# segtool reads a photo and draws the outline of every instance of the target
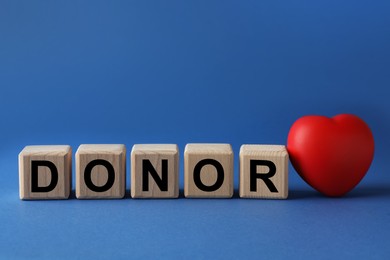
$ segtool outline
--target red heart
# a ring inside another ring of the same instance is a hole
[[[293,124],[288,135],[287,147],[292,164],[300,176],[311,186],[318,191],[328,196],[336,197],[341,196],[352,190],[362,179],[368,170],[372,161],[374,153],[374,139],[370,129],[364,121],[356,116],[348,114],[341,114],[331,118],[320,116],[306,116],[299,119]]]

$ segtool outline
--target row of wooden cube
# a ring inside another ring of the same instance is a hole
[[[20,199],[65,199],[69,198],[72,182],[72,150],[70,146],[64,145],[50,145],[46,146],[26,146],[19,155]],[[124,144],[108,144],[94,145],[80,145],[76,153],[76,197],[80,199],[98,199],[121,198],[125,197],[126,177],[126,149]],[[184,153],[184,192],[186,198],[231,198],[233,194],[233,152],[230,144],[187,144]],[[176,144],[138,144],[133,146],[131,153],[131,197],[136,198],[177,198],[179,194],[179,152]],[[239,193],[241,198],[264,198],[285,199],[288,195],[288,154],[284,145],[242,145],[240,151],[240,176]]]

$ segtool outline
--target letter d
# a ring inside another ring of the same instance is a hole
[[[54,190],[57,185],[58,181],[58,171],[54,163],[50,162],[51,161],[39,160],[32,160],[31,163],[31,192],[49,192],[53,190]],[[38,183],[38,167],[48,167],[50,170],[51,176],[51,180],[48,186],[39,186]]]

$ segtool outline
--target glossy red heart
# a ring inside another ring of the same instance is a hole
[[[300,176],[311,186],[318,191],[328,196],[336,197],[344,195],[351,190],[362,180],[369,168],[373,158],[374,152],[374,139],[370,129],[364,121],[356,116],[348,114],[341,114],[331,118],[320,116],[305,116],[297,120],[292,126],[288,135],[287,147],[292,164]]]

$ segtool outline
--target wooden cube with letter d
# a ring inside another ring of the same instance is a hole
[[[71,188],[72,164],[72,150],[70,146],[66,145],[45,145],[41,146],[26,146],[19,154],[19,188],[20,199],[65,199],[69,198]]]

